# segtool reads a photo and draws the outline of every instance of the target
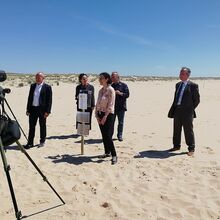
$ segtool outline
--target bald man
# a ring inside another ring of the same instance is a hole
[[[114,88],[116,96],[115,103],[115,107],[114,122],[117,116],[118,120],[117,135],[117,137],[119,141],[123,141],[123,135],[124,119],[125,113],[127,110],[127,98],[128,98],[130,94],[127,84],[121,82],[118,72],[112,72],[111,77],[112,83],[112,87]]]
[[[50,113],[51,113],[52,99],[52,87],[44,82],[45,77],[43,72],[38,72],[35,76],[36,83],[31,84],[28,99],[27,106],[26,115],[29,116],[29,127],[28,144],[24,146],[27,150],[28,149],[34,146],[35,129],[38,118],[39,119],[40,129],[40,144],[37,146],[41,147],[44,146],[46,137],[46,120]]]

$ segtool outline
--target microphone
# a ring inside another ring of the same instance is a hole
[[[5,72],[6,71],[0,70],[0,82],[2,82],[6,80],[7,78],[7,76]]]

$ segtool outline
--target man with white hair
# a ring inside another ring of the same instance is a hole
[[[46,120],[50,113],[51,113],[52,99],[52,87],[44,82],[45,77],[43,72],[38,72],[35,76],[36,83],[31,84],[28,99],[27,106],[26,115],[29,116],[29,128],[28,143],[24,146],[27,150],[28,149],[34,146],[35,127],[36,127],[37,120],[39,119],[40,129],[40,144],[37,146],[41,147],[44,146],[46,137]]]
[[[117,137],[119,141],[123,141],[123,131],[124,121],[125,111],[127,111],[127,99],[129,96],[130,95],[129,90],[127,84],[124,83],[120,81],[120,78],[118,72],[112,72],[111,77],[112,83],[112,87],[114,88],[116,96],[115,103],[115,107],[114,122],[116,117],[118,118]]]

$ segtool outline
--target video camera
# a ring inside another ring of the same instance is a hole
[[[6,103],[13,115],[14,115],[9,106],[6,99],[5,100],[5,95],[6,93],[10,93],[12,91],[8,88],[4,88],[4,89],[0,86],[0,128],[0,138],[1,136],[3,146],[7,146],[10,145],[19,139],[21,135],[20,132],[19,125],[17,121],[18,120],[11,120],[8,115],[5,111],[4,106],[4,102],[6,102]],[[1,70],[0,71],[0,82],[2,82],[6,80],[7,78],[5,71]]]
[[[18,140],[20,139],[20,128],[23,133],[27,141],[27,138],[10,107],[5,97],[5,93],[9,93],[11,89],[3,89],[0,85],[0,150],[1,156],[7,179],[10,191],[12,200],[14,206],[15,214],[17,220],[20,220],[22,217],[21,211],[19,211],[14,191],[9,171],[10,171],[10,166],[7,162],[5,151],[6,151],[4,147],[6,147],[16,142],[19,148],[25,155],[36,169],[41,176],[42,176],[43,180],[47,182],[49,186],[62,202],[64,204],[65,204],[64,200],[63,200],[50,183],[39,168],[25,150],[25,149],[20,143]],[[1,82],[5,81],[7,77],[5,71],[0,70],[0,82]],[[15,120],[11,120],[6,112],[4,107],[4,103],[5,103],[13,116]]]

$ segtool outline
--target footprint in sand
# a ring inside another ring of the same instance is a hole
[[[210,147],[206,147],[205,149],[207,150],[209,154],[214,154],[214,152],[212,148]]]

